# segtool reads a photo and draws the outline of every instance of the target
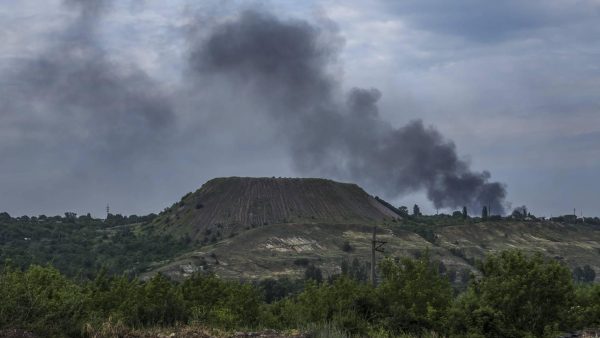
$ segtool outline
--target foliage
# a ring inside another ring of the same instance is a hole
[[[342,249],[343,251],[348,253],[353,251],[353,248],[349,241],[344,241],[343,246],[342,244]]]
[[[575,293],[575,304],[571,310],[571,319],[574,325],[573,326],[577,328],[592,327],[600,327],[600,284],[587,284],[577,286]]]
[[[369,280],[370,263],[364,263],[359,260],[355,257],[350,263],[347,259],[342,260],[341,267],[340,265],[342,275],[347,277],[355,281],[365,283]]]
[[[512,217],[518,219],[522,219],[528,216],[528,210],[526,206],[524,204],[523,206],[517,207],[513,210],[512,215]]]
[[[204,323],[211,323],[216,326],[230,329],[238,327],[255,326],[259,318],[259,309],[261,305],[262,299],[260,291],[251,285],[222,280],[212,275],[210,276],[195,275],[182,283],[181,290],[187,313],[193,321]]]
[[[46,268],[38,266],[33,266],[24,271],[10,267],[5,267],[0,276],[0,322],[0,328],[15,328],[28,329],[46,336],[51,336],[76,333],[79,325],[83,298],[79,287],[62,275],[55,268]]]
[[[308,265],[305,271],[304,278],[306,280],[311,280],[317,283],[321,283],[323,281],[323,277],[321,269],[317,267],[313,264],[309,264],[311,265]]]
[[[74,213],[66,212],[65,217],[57,216],[50,217],[44,216],[11,218],[6,212],[0,219],[0,264],[7,260],[18,267],[25,268],[32,264],[45,265],[50,263],[61,272],[71,277],[93,279],[94,275],[104,265],[111,274],[127,273],[133,275],[144,271],[153,262],[160,261],[177,255],[189,247],[189,242],[184,238],[177,239],[169,236],[164,236],[141,230],[136,224],[113,226],[122,222],[142,221],[152,219],[153,216],[130,216],[112,215],[106,222],[87,215],[76,217]]]
[[[540,337],[553,333],[559,329],[567,329],[570,323],[565,321],[574,298],[574,289],[569,269],[555,261],[546,261],[541,255],[527,256],[519,251],[506,251],[499,254],[489,256],[481,266],[482,277],[474,282],[467,292],[458,298],[453,309],[453,332],[462,334],[469,333],[478,334],[488,337],[520,337],[531,335]]]
[[[385,327],[393,332],[418,332],[424,329],[432,329],[440,331],[444,328],[446,321],[446,314],[451,304],[453,292],[449,281],[438,273],[438,267],[430,261],[427,251],[424,256],[417,260],[413,260],[405,258],[398,263],[386,259],[380,267],[384,281],[377,291],[383,309],[382,320]]]
[[[303,281],[298,279],[291,279],[287,277],[281,277],[283,278],[276,279],[270,278],[262,280],[256,283],[256,287],[262,292],[265,302],[269,304],[282,299],[288,296],[297,294],[302,291],[303,287]]]
[[[196,274],[182,282],[174,282],[159,274],[145,281],[125,275],[115,276],[102,268],[91,281],[76,281],[67,277],[54,268],[34,265],[25,270],[7,265],[0,272],[0,329],[19,329],[31,331],[38,335],[52,337],[91,335],[100,332],[106,336],[120,336],[134,328],[169,327],[181,325],[200,325],[228,330],[272,328],[284,329],[304,328],[322,337],[409,337],[413,336],[430,337],[446,336],[457,337],[550,337],[562,330],[579,329],[600,325],[600,284],[574,284],[569,270],[556,261],[546,261],[540,255],[528,256],[518,251],[506,251],[487,257],[466,291],[455,297],[441,264],[431,261],[427,252],[418,259],[385,259],[379,265],[380,284],[376,288],[366,282],[367,265],[357,260],[346,264],[342,274],[319,283],[311,278],[304,283],[287,279],[262,281],[254,284],[223,280],[213,275]]]
[[[400,206],[398,209],[400,213],[400,215],[405,217],[410,215],[409,214],[408,207],[404,206]]]
[[[405,332],[421,333],[425,329],[443,330],[447,311],[450,307],[452,299],[452,290],[448,281],[439,275],[437,266],[430,261],[427,253],[420,260],[404,259],[398,262],[386,259],[381,265],[382,284],[376,289],[366,283],[366,272],[363,265],[355,259],[351,265],[345,264],[342,275],[335,278],[329,283],[318,284],[310,281],[304,291],[298,295],[275,303],[269,308],[271,315],[271,325],[297,326],[312,323],[316,325],[331,325],[353,335],[362,336],[395,336]]]
[[[419,207],[416,203],[413,207],[413,216],[420,216],[422,215]]]
[[[587,283],[593,282],[595,280],[596,274],[595,270],[588,265],[584,265],[582,269],[582,267],[576,267],[573,271],[573,277],[576,282]]]

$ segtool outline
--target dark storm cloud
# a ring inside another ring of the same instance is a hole
[[[312,106],[316,101],[328,102],[334,83],[332,78],[323,76],[323,67],[336,55],[339,41],[328,41],[317,46],[320,30],[303,21],[290,21],[285,24],[278,24],[271,16],[255,11],[246,11],[241,14],[239,25],[233,24],[219,25],[213,28],[210,37],[202,41],[197,41],[190,57],[190,66],[199,73],[219,72],[256,86],[258,90],[268,89],[271,95],[279,96],[280,101],[295,110],[307,106]]]
[[[260,102],[288,139],[296,169],[304,174],[327,176],[351,180],[392,197],[424,189],[436,207],[457,207],[465,205],[475,208],[490,204],[495,212],[503,212],[505,193],[503,184],[490,181],[490,173],[471,171],[468,163],[458,157],[454,145],[432,127],[425,127],[421,121],[414,121],[400,128],[396,128],[380,118],[377,103],[382,94],[376,89],[355,88],[345,95],[341,91],[336,77],[332,75],[336,67],[335,62],[341,40],[330,28],[311,25],[304,21],[281,20],[267,13],[255,11],[245,11],[236,18],[213,27],[209,34],[192,41],[193,48],[190,54],[190,66],[200,78],[216,76],[229,80],[231,86],[251,91],[256,100]]]
[[[346,93],[342,89],[339,55],[344,42],[331,22],[321,21],[315,24],[300,20],[280,19],[264,11],[249,10],[219,24],[198,24],[188,41],[190,47],[183,81],[166,90],[133,62],[118,62],[103,46],[104,21],[114,7],[110,1],[69,0],[64,3],[77,14],[35,55],[13,60],[0,80],[0,156],[6,159],[1,176],[4,194],[1,203],[25,210],[63,210],[75,204],[81,208],[121,203],[123,209],[139,207],[145,211],[153,211],[212,176],[277,174],[290,171],[281,159],[291,156],[295,173],[335,178],[357,182],[372,192],[392,198],[423,190],[436,207],[459,207],[466,205],[474,209],[491,204],[493,212],[501,212],[506,192],[502,184],[491,181],[490,173],[471,170],[469,164],[458,156],[454,144],[418,119],[398,128],[381,117],[378,103],[383,94],[375,88],[355,88]],[[170,191],[168,197],[158,197],[157,191]]]
[[[385,4],[403,18],[416,27],[444,35],[456,35],[472,41],[485,42],[492,42],[508,38],[524,31],[541,28],[552,25],[560,25],[596,15],[600,6],[597,2],[584,0],[576,3],[568,1],[540,0],[516,0],[494,1],[466,0],[447,1],[443,0],[418,0],[392,1],[384,0]]]

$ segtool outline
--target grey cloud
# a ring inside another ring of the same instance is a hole
[[[483,42],[492,42],[509,38],[522,32],[554,25],[559,25],[579,22],[583,18],[597,18],[600,14],[600,5],[593,1],[581,1],[576,4],[567,1],[537,0],[524,1],[518,0],[496,1],[462,0],[453,1],[437,0],[420,0],[392,1],[384,0],[386,7],[393,9],[400,16],[416,27],[422,29],[445,35],[456,35],[472,41]]]
[[[66,4],[76,4],[80,14],[73,24],[66,28],[62,39],[32,60],[25,60],[15,66],[16,70],[11,77],[11,95],[3,100],[19,110],[8,111],[8,114],[19,114],[24,119],[35,118],[26,114],[36,114],[36,110],[43,109],[45,114],[51,121],[51,126],[62,126],[75,134],[81,131],[85,131],[86,144],[79,143],[76,136],[70,145],[77,147],[93,145],[91,149],[76,149],[83,151],[97,151],[97,155],[109,158],[97,158],[110,164],[110,156],[128,156],[143,152],[146,147],[156,145],[164,135],[160,133],[172,123],[174,114],[169,102],[170,98],[163,94],[158,86],[141,70],[127,66],[116,64],[108,60],[95,38],[93,21],[100,19],[103,7],[108,6],[107,1],[71,1]],[[89,167],[95,167],[97,163],[89,163]],[[74,39],[74,32],[79,39]]]
[[[6,191],[32,189],[30,197],[42,209],[53,203],[52,198],[61,199],[65,193],[83,195],[95,195],[91,187],[124,185],[135,180],[132,176],[138,175],[140,167],[153,165],[154,157],[163,155],[175,121],[175,114],[168,95],[143,71],[133,66],[115,63],[108,58],[97,38],[96,31],[102,17],[110,5],[108,1],[71,1],[64,2],[68,7],[77,11],[77,17],[56,34],[60,37],[32,58],[14,60],[0,84],[0,128],[4,145],[0,152],[4,158],[9,158],[4,177]],[[22,172],[29,172],[32,186],[39,185],[35,188],[16,185]],[[18,198],[16,191],[11,197]]]
[[[108,9],[109,9],[112,4],[112,0],[64,0],[64,3],[66,6],[73,7],[80,11],[81,17],[86,18],[90,18],[93,20],[95,20]]]
[[[299,21],[284,21],[264,12],[246,11],[236,18],[215,26],[209,34],[192,42],[193,47],[189,63],[201,79],[207,76],[219,76],[229,81],[231,86],[249,87],[286,137],[291,149],[296,169],[303,174],[328,176],[354,181],[392,197],[424,189],[436,207],[457,207],[466,205],[475,209],[489,203],[496,212],[503,212],[506,191],[503,184],[491,181],[489,172],[473,172],[467,163],[458,157],[453,143],[447,140],[433,127],[425,127],[421,121],[414,121],[400,128],[395,128],[379,117],[377,102],[382,94],[376,89],[354,89],[347,94],[342,93],[335,77],[331,75],[338,51],[339,39],[326,28]]]

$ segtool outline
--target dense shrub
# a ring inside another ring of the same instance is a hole
[[[451,304],[453,291],[448,280],[439,274],[438,267],[431,262],[427,253],[418,260],[402,259],[398,264],[388,259],[381,264],[383,282],[377,291],[382,307],[382,321],[385,327],[391,331],[397,333],[406,331],[419,332],[425,329],[432,329],[443,332],[446,322],[447,313]]]
[[[518,251],[507,251],[496,255],[489,256],[481,266],[482,277],[472,283],[468,291],[458,298],[453,309],[453,332],[463,334],[467,333],[478,334],[488,337],[523,337],[529,335],[541,337],[554,334],[557,330],[569,328],[570,324],[567,319],[574,299],[574,288],[569,269],[555,261],[547,261],[540,255],[528,256]]]
[[[25,271],[8,267],[4,268],[0,277],[0,328],[14,328],[31,330],[45,336],[54,336],[66,334],[76,334],[80,325],[83,300],[80,288],[60,274],[55,268],[32,266]]]
[[[238,327],[253,327],[257,325],[259,316],[259,311],[262,300],[259,290],[251,285],[230,281],[225,281],[213,276],[208,276],[196,275],[185,280],[181,286],[181,290],[187,313],[190,320],[206,323],[211,323],[216,326],[230,329]]]
[[[572,308],[571,312],[573,325],[577,328],[592,327],[600,327],[600,284],[595,284],[591,285],[580,285],[576,288],[575,295],[575,304]]]
[[[112,274],[126,273],[134,275],[144,271],[153,262],[164,260],[173,257],[189,248],[191,244],[188,238],[177,238],[167,235],[156,234],[139,224],[133,224],[129,222],[140,222],[152,220],[154,216],[128,216],[112,215],[105,221],[84,216],[75,219],[72,213],[66,213],[65,217],[60,217],[4,218],[0,217],[0,265],[8,260],[13,264],[22,268],[35,264],[43,266],[50,263],[63,274],[72,277],[94,278],[94,274],[103,266],[108,267],[108,272]]]
[[[31,266],[26,270],[5,266],[0,273],[0,329],[24,329],[48,337],[93,335],[97,332],[113,332],[106,335],[114,336],[128,328],[169,327],[181,324],[197,324],[229,330],[263,328],[287,329],[312,327],[359,336],[387,337],[411,334],[422,336],[429,332],[451,337],[552,337],[559,331],[600,326],[600,284],[574,284],[568,269],[556,261],[548,261],[539,256],[528,256],[515,250],[489,256],[481,265],[479,275],[475,275],[466,291],[455,297],[447,278],[440,275],[439,268],[426,253],[418,259],[386,259],[379,265],[380,285],[374,288],[362,278],[357,278],[346,266],[346,272],[319,283],[311,278],[306,281],[302,290],[302,282],[287,280],[267,280],[253,285],[220,279],[211,275],[195,275],[180,283],[174,282],[159,274],[145,281],[125,276],[113,276],[102,269],[92,281],[77,283],[67,278],[52,267]],[[365,266],[356,261],[356,268]]]

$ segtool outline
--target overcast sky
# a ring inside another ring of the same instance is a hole
[[[269,115],[247,113],[264,109],[253,97],[239,93],[239,87],[225,85],[220,77],[190,75],[190,62],[197,40],[214,33],[215,27],[249,9],[265,12],[283,22],[294,20],[319,28],[320,37],[335,45],[327,68],[342,93],[355,88],[377,88],[381,94],[378,105],[380,119],[397,129],[418,118],[455,144],[457,155],[476,172],[490,171],[492,180],[506,184],[506,201],[514,207],[526,204],[534,214],[549,216],[576,212],[600,217],[600,0],[513,0],[499,1],[457,0],[252,2],[240,1],[133,0],[129,1],[85,0],[4,0],[0,4],[0,208],[13,215],[62,214],[65,210],[102,216],[107,202],[114,213],[139,214],[159,211],[209,179],[222,176],[313,176],[299,169],[285,141],[287,131]],[[389,198],[396,204],[420,204],[429,213],[435,210],[424,189],[414,189]],[[386,195],[377,184],[364,186],[372,194]]]

